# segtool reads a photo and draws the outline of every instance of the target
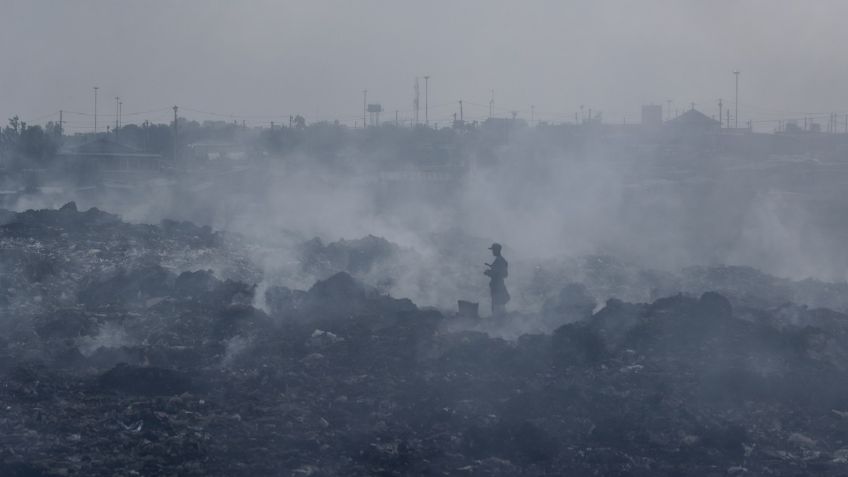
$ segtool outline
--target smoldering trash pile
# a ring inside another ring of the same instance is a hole
[[[218,475],[223,476],[294,475],[846,475],[848,468],[848,316],[838,307],[844,290],[836,285],[778,282],[780,286],[836,305],[831,309],[773,300],[774,278],[730,268],[688,271],[686,285],[642,304],[611,299],[597,307],[577,285],[562,283],[558,301],[543,308],[548,321],[562,319],[550,333],[526,334],[507,340],[485,333],[485,326],[457,326],[464,318],[381,293],[355,277],[356,270],[339,270],[303,291],[276,286],[258,288],[246,258],[227,245],[227,236],[186,222],[136,226],[95,208],[81,213],[72,203],[60,210],[2,212],[0,236],[0,476]],[[360,257],[323,261],[363,267]],[[311,248],[338,258],[339,252],[313,242]],[[389,253],[381,241],[364,241],[379,253]],[[533,320],[529,314],[514,313],[499,320]],[[722,292],[690,293],[705,283]]]

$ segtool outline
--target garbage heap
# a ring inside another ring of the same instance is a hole
[[[550,334],[526,334],[513,341],[490,337],[482,323],[473,331],[451,331],[457,316],[384,295],[342,271],[304,291],[272,286],[260,292],[254,284],[222,278],[207,269],[176,271],[173,263],[201,257],[222,260],[221,235],[189,223],[129,224],[97,209],[81,212],[71,205],[62,209],[0,214],[0,447],[0,476],[212,475],[217,476],[294,475],[845,475],[848,467],[848,315],[792,304],[763,308],[739,305],[721,294],[673,295],[644,304],[610,300],[596,312],[570,285],[547,314],[563,313],[563,324]],[[516,313],[501,320],[532,319]],[[260,293],[265,309],[254,307]]]

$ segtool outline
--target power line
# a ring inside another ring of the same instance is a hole
[[[121,112],[121,116],[132,116],[167,111],[171,109],[170,107],[164,107],[151,110],[133,112],[129,113],[125,113]],[[82,112],[69,110],[65,109],[64,112],[66,113],[80,115],[89,117],[93,116],[93,113]],[[108,114],[98,113],[98,116],[114,117],[114,114]]]
[[[37,122],[52,116],[59,114],[59,111],[53,111],[55,112],[48,113],[35,118],[24,120],[24,122],[31,123]]]

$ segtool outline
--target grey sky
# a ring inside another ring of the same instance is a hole
[[[58,110],[92,112],[92,86],[99,85],[102,125],[114,120],[114,96],[122,96],[125,123],[144,120],[167,121],[171,114],[165,108],[178,103],[190,119],[215,119],[188,109],[234,115],[256,125],[302,112],[309,121],[336,118],[350,124],[361,115],[362,89],[369,89],[369,100],[382,102],[388,118],[411,116],[414,77],[430,74],[431,121],[446,121],[464,98],[467,118],[486,117],[490,92],[494,88],[499,115],[518,109],[524,118],[535,103],[538,119],[570,120],[581,104],[603,112],[606,121],[638,120],[639,105],[673,99],[677,108],[687,108],[690,102],[710,114],[716,114],[718,97],[733,102],[733,69],[741,69],[742,120],[798,116],[806,112],[848,112],[848,63],[841,58],[848,40],[848,1],[643,1],[256,1],[64,1],[0,0],[0,114],[45,122]],[[92,118],[70,114],[71,131],[86,129]],[[129,113],[158,109],[162,111],[135,115]],[[421,79],[422,120],[424,95]]]

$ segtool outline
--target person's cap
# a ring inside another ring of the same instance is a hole
[[[493,243],[489,248],[491,250],[499,250],[502,248],[501,244],[497,243]]]

